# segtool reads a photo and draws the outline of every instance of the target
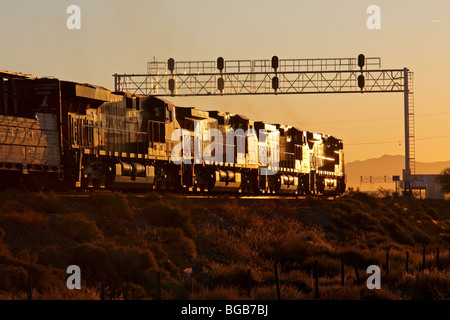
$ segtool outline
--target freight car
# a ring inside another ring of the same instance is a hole
[[[0,72],[0,186],[4,188],[16,186],[31,190],[48,189],[130,189],[245,193],[304,194],[342,194],[345,190],[345,183],[343,142],[333,136],[305,131],[292,126],[254,121],[242,115],[219,111],[204,111],[189,107],[182,107],[160,98],[119,92],[112,92],[102,87],[50,78],[38,78],[16,73]]]

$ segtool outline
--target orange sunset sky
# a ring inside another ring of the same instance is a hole
[[[450,0],[421,1],[417,0],[373,1],[349,0],[288,1],[240,0],[221,1],[213,0],[146,1],[96,0],[92,1],[76,0],[66,1],[32,0],[4,1],[0,2],[0,29],[1,33],[0,69],[29,73],[40,77],[53,76],[59,79],[91,83],[113,89],[113,73],[145,73],[147,62],[153,59],[164,61],[171,57],[177,60],[216,60],[220,55],[226,59],[269,59],[276,54],[280,59],[357,57],[361,52],[368,57],[381,57],[383,68],[408,68],[414,72],[416,139],[416,161],[428,162],[450,160],[450,40]],[[331,134],[344,140],[346,161],[362,160],[388,154],[404,154],[403,95],[398,93],[383,94],[282,95],[252,96],[168,98],[177,105],[192,106],[207,110],[217,109],[245,115],[251,119],[293,125],[306,130]],[[74,4],[81,8],[81,30],[70,30],[66,27],[67,7]],[[381,10],[381,30],[369,30],[365,23],[370,15],[365,12],[369,5],[378,5]]]

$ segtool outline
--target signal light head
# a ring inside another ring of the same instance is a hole
[[[174,59],[173,58],[169,58],[167,64],[168,66],[168,70],[172,72],[174,71],[175,63]]]
[[[278,62],[279,60],[277,56],[273,56],[272,59],[272,68],[276,70],[277,68],[278,70]]]
[[[365,85],[365,77],[363,75],[359,75],[358,78],[358,86],[360,87],[361,91],[362,91]]]
[[[217,69],[221,71],[224,69],[224,59],[223,57],[219,57],[217,60]]]
[[[361,68],[363,68],[365,64],[365,56],[362,54],[361,53],[358,57],[358,66]]]

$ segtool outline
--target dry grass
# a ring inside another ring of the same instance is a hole
[[[151,193],[139,198],[131,194],[125,195],[118,193],[93,194],[83,201],[44,193],[32,194],[0,194],[0,299],[25,299],[28,275],[33,277],[35,299],[99,299],[101,278],[106,280],[106,294],[108,299],[156,299],[158,295],[158,271],[162,277],[162,299],[248,299],[248,278],[247,269],[251,270],[251,299],[277,299],[273,266],[277,262],[282,299],[314,299],[314,264],[318,261],[320,299],[450,299],[448,248],[450,244],[450,205],[449,201],[375,198],[356,191],[352,191],[333,201],[309,197],[295,201],[275,200],[254,201],[239,199],[211,199],[187,200],[174,194],[162,195]],[[67,290],[65,268],[73,263],[79,265],[83,273],[83,291]],[[373,264],[380,266],[382,271],[382,290],[368,290],[365,284],[367,277],[366,268]],[[440,271],[435,266],[435,249],[440,246]],[[345,287],[341,286],[341,258],[345,263]],[[422,247],[426,245],[426,270],[422,273]],[[390,273],[386,274],[385,267],[386,251],[389,251]],[[405,252],[409,251],[409,273],[405,272]],[[356,283],[354,266],[357,267],[360,283]],[[187,268],[192,268],[191,277],[184,272]]]
[[[48,216],[42,213],[36,212],[31,209],[29,209],[23,212],[13,212],[0,216],[0,221],[15,224],[32,224],[43,227],[48,226],[50,221]]]
[[[91,195],[85,205],[85,211],[93,214],[102,216],[108,218],[119,218],[131,221],[133,217],[134,213],[130,206],[126,196],[119,193],[100,193]]]

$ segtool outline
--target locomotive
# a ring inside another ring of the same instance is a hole
[[[58,190],[88,189],[181,191],[256,194],[287,194],[291,195],[312,194],[339,195],[345,191],[345,182],[343,141],[330,135],[304,131],[293,126],[250,120],[246,116],[222,111],[206,111],[191,107],[177,106],[159,97],[111,91],[99,86],[50,78],[39,78],[17,73],[0,72],[0,188],[19,187],[29,190],[53,189]],[[211,132],[215,133],[213,140]]]

